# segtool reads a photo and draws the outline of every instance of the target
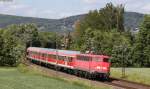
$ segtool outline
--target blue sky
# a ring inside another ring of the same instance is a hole
[[[125,6],[126,11],[138,12],[143,13],[150,14],[150,0],[0,0],[0,13],[3,14],[15,15],[22,16],[37,17],[46,18],[57,19],[74,15],[83,14],[89,12],[89,10],[99,9],[105,6],[106,3],[111,2],[116,5],[119,4],[124,4]]]

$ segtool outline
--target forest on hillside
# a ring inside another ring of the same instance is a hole
[[[126,27],[124,26],[125,16],[124,18],[125,11],[123,6],[121,5],[114,6],[112,3],[108,3],[105,7],[98,10],[94,10],[89,12],[85,17],[81,19],[76,21],[74,25],[74,30],[72,33],[68,32],[64,34],[61,34],[57,32],[47,32],[39,31],[39,27],[37,25],[33,24],[27,24],[11,25],[4,28],[0,29],[0,65],[3,66],[16,66],[20,63],[25,59],[26,48],[30,46],[39,47],[52,48],[56,48],[70,50],[78,50],[84,53],[89,52],[89,53],[98,54],[102,54],[111,56],[111,60],[112,66],[117,67],[122,67],[120,66],[129,67],[150,67],[150,15],[146,15],[145,14],[144,19],[141,20],[139,28],[139,32],[136,34],[132,34],[130,30]]]
[[[73,16],[68,17],[60,19],[46,19],[42,18],[28,17],[15,16],[11,15],[4,15],[0,14],[0,28],[3,28],[9,25],[14,24],[26,24],[33,23],[37,25],[39,31],[54,32],[64,33],[69,32],[73,32],[74,30],[74,23],[78,20],[80,20],[84,18],[87,14],[85,14]],[[131,29],[131,31],[138,27],[140,23],[143,18],[144,15],[139,13],[133,12],[125,12],[124,15],[125,21],[124,19],[124,24],[125,28]]]

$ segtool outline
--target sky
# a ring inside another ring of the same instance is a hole
[[[150,0],[0,0],[0,14],[16,15],[19,16],[36,17],[44,18],[57,19],[66,17],[74,15],[84,14],[89,12],[89,10],[93,10],[103,8],[106,4],[107,3],[111,2],[115,5],[122,4],[126,7],[125,8],[126,11],[137,12],[141,13],[150,14]]]

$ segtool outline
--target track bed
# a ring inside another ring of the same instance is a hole
[[[67,73],[63,71],[64,72],[60,71],[56,71],[55,69],[51,69],[46,66],[43,66],[31,63],[32,62],[27,62],[24,64],[28,65],[29,68],[36,68],[44,73],[49,76],[57,76],[73,80],[81,80],[81,81],[83,80],[89,82],[90,82],[91,86],[108,86],[113,88],[114,89],[150,89],[150,85],[148,85],[137,83],[124,80],[120,79],[112,78],[111,77],[109,81],[101,80],[103,81],[99,80],[87,79],[82,77],[78,77],[74,75],[70,74]]]

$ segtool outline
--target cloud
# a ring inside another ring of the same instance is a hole
[[[98,2],[98,0],[84,0],[82,1],[89,4],[93,4]]]
[[[39,17],[43,18],[41,17],[47,18],[51,18],[52,15],[52,17],[55,18],[53,17],[54,16],[56,15],[53,15],[55,14],[51,15],[49,14],[53,14],[52,13],[52,11],[48,10],[40,10],[35,7],[25,4],[16,2],[16,1],[13,2],[1,2],[0,5],[0,14],[6,14],[13,15],[24,16],[35,17]]]
[[[50,7],[53,3],[48,4],[47,6],[46,2],[47,3],[46,1],[41,4],[37,5],[32,5],[35,4],[36,0],[35,1],[33,0],[33,3],[28,4],[23,2],[23,0],[13,0],[13,2],[0,2],[0,13],[3,14],[15,15],[24,16],[34,17],[49,18],[61,18],[69,16],[74,15],[85,13],[86,13],[90,10],[99,9],[105,6],[105,4],[111,2],[116,5],[119,4],[124,4],[127,11],[131,11],[143,13],[150,13],[150,4],[149,0],[78,0],[77,3],[74,3],[74,6],[68,5],[74,0],[70,0],[66,3],[67,9],[65,9],[65,6],[55,7]],[[55,0],[58,1],[59,3],[59,0]],[[28,0],[27,1],[28,3]],[[41,6],[42,5],[44,6]]]
[[[143,5],[140,10],[140,12],[144,12],[148,14],[150,14],[150,3],[146,3],[148,4]]]
[[[28,8],[28,6],[24,5],[25,4],[20,4],[14,1],[15,2],[11,2],[7,3],[6,2],[4,3],[0,3],[0,9],[1,7],[0,11],[1,13],[6,14],[14,14],[20,12],[18,11],[23,11],[23,10]],[[30,9],[28,9],[28,10],[29,10]]]

